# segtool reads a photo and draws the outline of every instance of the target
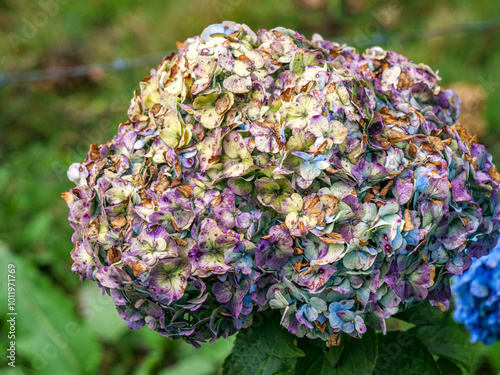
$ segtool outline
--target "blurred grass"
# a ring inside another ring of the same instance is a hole
[[[230,349],[231,342],[222,341],[215,345],[207,345],[197,351],[181,342],[173,342],[145,329],[129,331],[115,312],[113,304],[90,283],[80,284],[78,278],[70,272],[71,229],[66,219],[67,207],[58,195],[72,187],[65,175],[67,166],[84,158],[91,142],[103,142],[112,137],[119,123],[125,119],[129,101],[139,82],[154,65],[106,74],[96,72],[89,77],[0,86],[0,195],[0,257],[18,264],[19,313],[22,318],[18,324],[18,368],[8,373],[135,374],[214,374]],[[443,27],[500,18],[500,2],[487,0],[459,1],[283,0],[276,2],[261,0],[226,0],[158,1],[118,0],[75,2],[51,0],[5,0],[0,3],[0,73],[97,63],[175,49],[175,42],[200,33],[206,25],[228,19],[246,23],[254,29],[282,26],[299,30],[308,37],[317,32],[328,38],[341,39],[363,49],[374,34],[418,35],[418,30]],[[468,82],[482,87],[488,98],[483,115],[488,127],[480,140],[488,146],[498,164],[500,160],[500,107],[497,99],[500,88],[500,30],[494,29],[402,41],[389,38],[380,46],[396,51],[439,70],[445,86],[455,82]],[[499,370],[500,348],[498,344],[484,350],[483,366],[478,373],[491,375]],[[66,323],[76,323],[81,332],[62,344],[46,328],[64,329]],[[40,369],[32,348],[46,349],[49,344],[61,349],[40,355],[64,367]],[[0,347],[3,351],[6,325],[2,320]],[[2,265],[0,276],[4,283],[6,266]],[[1,356],[0,365],[4,369],[6,358]],[[0,312],[7,307],[0,302]],[[88,348],[80,354],[79,347]]]

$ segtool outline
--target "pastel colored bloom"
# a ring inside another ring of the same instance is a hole
[[[290,181],[286,178],[278,178],[271,180],[259,179],[255,181],[255,187],[258,193],[257,197],[260,202],[265,206],[270,206],[277,211],[281,211],[281,206],[283,202],[286,198],[290,197],[293,191]]]
[[[261,267],[265,265],[271,268],[279,269],[284,265],[293,254],[293,247],[292,249],[293,241],[289,232],[281,226],[273,226],[270,230],[268,235],[261,238],[258,245],[257,250],[255,254],[257,266]]]
[[[311,118],[321,114],[321,107],[318,101],[314,96],[307,94],[300,94],[293,100],[295,101],[289,103],[285,110],[288,116],[286,120],[286,126],[292,129],[303,129],[310,124]]]
[[[269,153],[276,153],[283,147],[283,143],[281,139],[281,128],[278,124],[265,121],[263,122],[256,122],[251,124],[250,128],[250,132],[255,138],[256,146],[259,151]]]
[[[430,277],[431,268],[432,267],[424,263],[422,259],[413,259],[401,255],[392,260],[388,273],[384,278],[385,281],[399,298],[404,302],[412,297],[419,299],[425,299],[428,293],[428,289],[432,284],[433,282]]]
[[[174,258],[172,259],[166,259],[159,262],[152,270],[148,285],[157,294],[167,296],[170,303],[181,298],[184,293],[185,288],[187,287],[188,279],[191,273],[191,264],[186,260],[179,258]]]
[[[253,164],[253,159],[240,134],[236,132],[232,132],[226,136],[223,143],[223,149],[225,154],[224,163],[224,167],[222,172],[225,177],[238,177],[243,175]]]
[[[178,52],[167,57],[141,83],[130,104],[127,119],[120,125],[114,138],[102,145],[92,144],[83,162],[71,164],[67,176],[75,186],[62,195],[69,208],[68,219],[73,230],[72,271],[82,279],[94,280],[113,300],[119,315],[132,330],[146,326],[165,337],[184,340],[195,346],[234,334],[252,324],[255,312],[270,309],[279,310],[282,326],[296,336],[326,341],[340,333],[360,338],[368,327],[385,331],[385,320],[422,299],[443,310],[450,306],[452,275],[464,275],[454,285],[457,295],[455,317],[469,326],[475,339],[491,342],[498,336],[498,280],[495,254],[481,261],[497,244],[500,231],[499,174],[488,151],[460,125],[460,100],[452,90],[443,90],[440,77],[428,67],[416,64],[404,56],[376,47],[361,52],[315,35],[311,41],[296,31],[279,28],[254,32],[247,25],[226,21],[208,26],[203,32],[178,44]]]
[[[200,232],[198,236],[198,241],[196,246],[189,250],[188,255],[190,263],[201,269],[213,271],[215,273],[224,273],[232,267],[225,263],[225,254],[230,251],[231,251],[237,246],[238,240],[237,238],[228,236],[221,227],[219,227],[215,221],[207,218],[200,224]]]
[[[300,165],[300,174],[304,179],[309,181],[314,179],[320,175],[322,170],[327,169],[330,165],[329,161],[327,156],[323,155],[319,155],[315,156],[304,152],[293,152],[293,156],[294,155],[303,159]]]
[[[302,286],[309,288],[309,293],[319,293],[318,290],[320,288],[328,282],[332,276],[338,269],[335,265],[325,264],[327,265],[317,265],[311,266],[308,270],[303,272],[297,276],[297,283]]]
[[[186,229],[191,225],[195,217],[192,201],[181,194],[178,189],[172,189],[163,194],[158,203],[158,208],[156,212],[152,213],[149,217],[150,223],[162,225],[171,233],[177,230],[175,228]]]
[[[327,144],[327,148],[331,148],[335,144],[339,144],[343,143],[348,134],[348,130],[340,121],[336,120],[331,120],[330,122],[323,116],[319,115],[312,118],[309,125],[307,129],[310,132],[316,137],[315,145],[318,149],[326,140]]]
[[[233,265],[234,269],[241,272],[246,275],[252,273],[253,259],[255,252],[255,245],[249,242],[244,243],[242,242],[237,242],[235,248],[231,251],[225,252],[225,263],[229,265]]]
[[[213,212],[218,222],[222,224],[225,228],[230,229],[234,228],[237,222],[237,219],[241,212],[240,210],[236,208],[235,201],[235,196],[233,192],[229,189],[225,189],[220,196],[221,196],[221,202],[217,205],[215,205]]]
[[[364,246],[360,244],[359,240],[353,239],[347,246],[347,251],[342,260],[343,265],[348,269],[357,270],[361,270],[365,271],[369,269],[373,264],[378,253],[378,250],[374,248],[368,246]]]
[[[247,230],[246,238],[251,239],[254,235],[260,228],[260,220],[263,214],[263,211],[253,211],[251,212],[245,212],[239,215],[236,222],[238,227],[242,228]]]
[[[332,328],[337,329],[353,336],[362,335],[366,330],[366,326],[361,316],[351,310],[354,305],[354,300],[341,300],[343,301],[331,303],[328,310],[329,312],[328,319]]]
[[[167,247],[170,241],[170,237],[164,227],[159,226],[155,229],[144,229],[137,238],[133,239],[130,248],[130,254],[139,257],[147,264],[153,266],[157,260],[169,257],[176,257],[177,253]]]
[[[231,313],[236,319],[239,316],[243,307],[243,299],[247,294],[249,287],[247,279],[240,283],[237,283],[232,277],[229,281],[224,283],[218,282],[215,283],[212,290],[214,295],[218,301],[228,308]]]
[[[316,206],[321,204],[318,198],[313,196],[306,197],[305,201],[299,194],[295,193],[283,201],[282,206],[282,211],[286,216],[285,222],[291,234],[298,236],[303,236],[307,234],[309,230],[313,229],[317,223],[317,218],[320,214],[321,210]]]
[[[316,297],[311,297],[311,299],[307,302],[302,305],[301,306],[296,313],[296,317],[299,322],[311,328],[312,328],[311,322],[312,323],[317,320],[320,314],[327,310],[327,305],[325,301]]]

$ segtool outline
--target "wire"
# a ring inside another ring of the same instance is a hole
[[[87,65],[81,65],[70,67],[64,67],[46,70],[35,70],[23,72],[11,72],[0,74],[0,85],[17,84],[76,77],[88,76],[95,73],[119,71],[147,65],[156,64],[165,56],[172,51],[167,52],[150,54],[128,59],[119,58],[109,62]],[[420,30],[410,33],[379,33],[363,38],[364,42],[354,37],[343,37],[335,38],[337,42],[344,43],[355,44],[360,47],[372,45],[388,43],[396,41],[403,42],[413,41],[452,34],[474,32],[482,32],[500,28],[500,19],[491,20],[459,25],[443,28],[436,28],[424,30]]]
[[[109,62],[87,65],[81,65],[69,67],[64,67],[46,70],[36,70],[24,72],[19,72],[0,74],[0,84],[10,84],[34,82],[38,81],[87,76],[95,73],[119,71],[133,68],[153,64],[158,64],[169,52],[150,54],[129,59],[119,58]]]
[[[366,38],[364,42],[359,40],[360,38],[347,37],[343,38],[341,37],[337,39],[343,42],[355,43],[361,46],[371,45],[379,43],[402,42],[412,41],[453,34],[473,32],[481,32],[488,31],[500,28],[500,19],[496,19],[494,20],[483,21],[466,24],[460,24],[442,28],[434,28],[421,30],[409,33],[380,33],[372,35]]]

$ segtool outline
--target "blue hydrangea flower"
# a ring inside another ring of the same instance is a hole
[[[355,312],[351,310],[353,308],[355,301],[353,300],[341,300],[343,301],[331,303],[329,307],[329,321],[332,328],[337,329],[353,336],[362,335],[366,330],[365,324],[361,316]]]
[[[491,250],[489,255],[475,261],[467,272],[460,276],[455,277],[452,289],[454,297],[455,309],[453,313],[455,320],[465,325],[471,333],[471,342],[481,341],[488,345],[500,339],[500,243]]]

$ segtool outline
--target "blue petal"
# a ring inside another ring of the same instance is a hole
[[[315,166],[316,165],[308,161],[305,160],[301,163],[300,168],[300,173],[303,178],[308,181],[314,180],[317,177],[321,174],[321,170]]]
[[[216,34],[223,34],[225,33],[225,29],[223,25],[221,24],[213,24],[204,29],[204,42],[207,42],[211,37],[211,35]]]
[[[327,160],[321,160],[315,159],[314,161],[314,165],[321,170],[328,168],[330,165],[329,161]]]
[[[489,294],[489,290],[488,286],[482,283],[477,280],[473,280],[470,285],[470,293],[476,297],[480,298],[484,298],[488,296]]]
[[[308,153],[297,151],[298,152],[293,152],[292,154],[304,160],[312,161],[314,158],[314,156]]]
[[[329,317],[329,321],[332,328],[341,328],[343,324],[343,321],[338,317],[336,313],[332,313]]]
[[[427,176],[420,176],[416,181],[416,190],[421,192],[425,190],[429,185],[429,180]]]
[[[311,322],[315,321],[317,319],[318,315],[317,311],[313,308],[308,305],[303,305],[305,306],[304,310],[304,314],[307,319]]]
[[[342,327],[342,331],[346,332],[347,333],[352,333],[354,330],[354,324],[351,322],[347,323],[345,323]]]

